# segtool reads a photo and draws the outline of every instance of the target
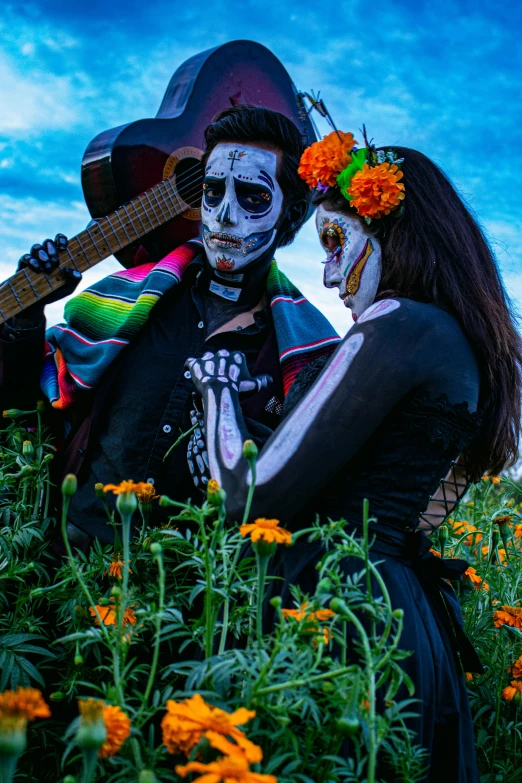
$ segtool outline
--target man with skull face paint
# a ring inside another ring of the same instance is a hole
[[[363,499],[370,499],[372,551],[394,606],[405,610],[401,648],[414,651],[402,664],[413,681],[421,715],[412,724],[419,742],[431,755],[425,780],[467,783],[478,781],[472,723],[462,671],[483,671],[479,659],[463,632],[459,606],[447,579],[460,579],[467,568],[465,561],[436,558],[426,534],[436,528],[463,494],[470,479],[476,480],[485,472],[497,472],[516,456],[520,422],[520,371],[522,351],[493,258],[479,230],[449,181],[427,158],[412,150],[377,150],[370,144],[356,151],[352,134],[333,134],[304,152],[299,173],[319,191],[316,227],[325,253],[324,286],[339,289],[339,297],[351,311],[356,322],[330,359],[321,359],[301,370],[285,400],[286,417],[259,454],[251,516],[276,517],[291,531],[306,527],[318,514],[321,520],[345,518],[355,529],[361,526]],[[252,381],[244,356],[224,350],[188,361],[193,381],[204,402],[210,473],[226,489],[228,518],[240,520],[252,478],[241,448],[249,433],[239,407],[239,395]],[[271,562],[272,584],[288,607],[293,602],[289,587],[298,585],[306,596],[314,593],[317,577],[316,565],[325,551],[301,538],[290,550],[280,546]],[[360,571],[360,560],[347,558],[343,567],[348,580]],[[267,605],[266,624],[273,622]]]
[[[165,290],[132,340],[111,359],[90,393],[78,391],[73,408],[64,394],[53,405],[65,408],[73,426],[55,472],[56,484],[67,471],[78,475],[78,490],[70,506],[69,535],[76,545],[87,547],[93,537],[107,543],[113,536],[93,489],[95,483],[112,483],[127,479],[153,482],[156,491],[183,500],[195,496],[194,484],[186,458],[186,441],[171,449],[179,434],[190,429],[193,385],[184,365],[188,356],[224,349],[244,354],[247,367],[260,379],[249,385],[251,395],[242,402],[244,413],[260,444],[278,424],[288,372],[280,361],[281,345],[295,346],[294,333],[298,333],[304,350],[298,349],[301,365],[322,353],[332,351],[339,338],[323,316],[297,293],[272,262],[276,248],[291,241],[306,217],[310,201],[309,191],[296,172],[304,145],[299,131],[286,117],[259,107],[238,106],[224,111],[207,130],[202,215],[203,239],[173,252],[177,267],[162,260],[152,271],[144,265],[144,291],[157,289],[153,274]],[[25,400],[36,400],[45,331],[42,307],[5,327],[0,340],[3,407],[24,407]],[[96,368],[105,341],[97,342],[75,322],[74,328],[52,327],[47,334],[48,341],[59,347],[66,363],[81,350],[84,364],[75,363],[75,377]],[[77,297],[77,301],[98,295],[101,312],[107,302],[127,301],[142,267],[114,274]],[[34,247],[19,263],[44,272],[57,261],[53,242]],[[292,332],[286,321],[272,315],[272,299],[290,299]],[[203,468],[205,455],[195,442],[193,464]],[[310,347],[316,327],[323,335],[316,348]],[[158,523],[167,512],[157,508]],[[65,247],[66,238],[59,236],[56,243]],[[294,307],[290,289],[301,306]],[[294,375],[300,363],[292,365]]]

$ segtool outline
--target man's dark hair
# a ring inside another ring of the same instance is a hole
[[[205,131],[206,148],[202,161],[204,169],[210,154],[217,144],[230,142],[257,143],[282,151],[282,156],[278,167],[277,178],[284,195],[283,210],[287,210],[289,206],[299,201],[305,201],[308,207],[311,200],[310,189],[297,173],[299,162],[305,146],[302,136],[293,122],[283,115],[270,109],[247,105],[240,105],[226,109],[219,113]],[[303,209],[303,218],[296,224],[293,220],[290,228],[285,228],[286,217],[279,230],[278,247],[290,244],[305,221],[308,209]]]
[[[521,339],[516,327],[516,318],[505,290],[492,252],[476,220],[446,175],[425,155],[410,148],[390,147],[404,161],[401,165],[406,194],[402,213],[396,217],[393,213],[371,223],[368,229],[380,240],[382,252],[382,274],[377,299],[397,296],[435,304],[453,315],[459,322],[473,348],[481,370],[480,406],[484,413],[481,433],[467,451],[475,478],[486,472],[497,473],[507,465],[512,465],[518,457],[521,428],[521,380],[522,350]],[[315,197],[315,203],[347,215],[358,217],[337,187]]]

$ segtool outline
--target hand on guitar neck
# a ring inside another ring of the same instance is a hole
[[[41,244],[34,244],[29,253],[23,255],[18,262],[18,271],[27,268],[34,272],[47,275],[54,271],[59,266],[58,252],[66,250],[68,242],[67,236],[58,233],[54,240],[47,239]],[[46,305],[68,296],[73,293],[83,277],[80,272],[70,267],[63,267],[61,271],[66,281],[64,285],[45,296],[36,303],[25,309],[19,316],[15,317],[16,321],[21,320],[35,326],[41,322]]]

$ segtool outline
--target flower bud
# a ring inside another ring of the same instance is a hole
[[[124,492],[118,495],[116,505],[117,509],[122,517],[129,517],[133,515],[137,508],[138,504],[137,498],[135,492]]]
[[[58,702],[62,701],[65,697],[64,693],[60,691],[56,691],[56,692],[51,693],[49,697],[51,701]]]
[[[153,771],[146,769],[142,769],[139,774],[138,783],[157,783],[157,779]]]
[[[103,487],[105,486],[101,483],[99,482],[94,485],[94,489],[96,494],[99,499],[104,499],[105,497],[105,493]]]
[[[331,682],[327,681],[322,684],[321,688],[322,692],[327,694],[332,693],[336,690],[336,686]]]
[[[153,556],[157,556],[161,555],[162,551],[161,543],[155,542],[150,545],[150,552]]]
[[[110,601],[107,597],[102,597],[101,599],[100,597],[99,604],[100,606],[104,607],[109,605]]]
[[[226,499],[226,495],[225,491],[221,488],[218,482],[214,479],[210,479],[207,485],[207,500],[209,504],[217,508],[221,507],[225,503]]]
[[[273,596],[275,597],[271,598],[269,602],[271,606],[277,610],[281,608],[282,604],[282,600],[280,596]]]
[[[61,491],[64,497],[73,497],[77,490],[77,477],[72,473],[66,475],[62,483]]]
[[[144,551],[150,551],[152,543],[150,537],[146,537],[148,538],[145,538],[142,544],[142,547]]]
[[[23,441],[22,449],[22,453],[25,458],[30,458],[34,456],[35,450],[33,445],[30,440],[27,440]]]
[[[392,614],[394,618],[398,620],[402,620],[404,616],[404,611],[402,608],[398,608],[394,610],[393,610]]]
[[[85,750],[98,749],[107,740],[107,734],[105,724],[103,717],[103,702],[95,699],[80,700],[78,704],[80,712],[80,724],[76,736],[76,743],[79,748]]]
[[[513,696],[512,701],[514,705],[518,708],[522,703],[522,692],[517,690]]]
[[[118,585],[114,585],[111,589],[111,594],[116,600],[120,598],[122,594],[122,590],[120,586]]]
[[[14,409],[8,409],[4,410],[2,414],[3,418],[14,419],[18,418],[25,415],[30,412]]]
[[[68,775],[63,779],[63,783],[77,783],[77,778],[73,775]]]
[[[261,539],[252,542],[252,547],[255,553],[260,557],[271,557],[275,552],[277,548],[277,542],[268,542],[261,538]]]
[[[444,542],[448,540],[449,536],[449,532],[446,526],[441,526],[438,531],[438,535],[439,541]]]
[[[74,664],[75,666],[79,666],[83,665],[84,661],[84,660],[81,654],[76,654],[74,657]]]
[[[340,735],[344,737],[351,737],[358,733],[361,728],[361,724],[357,715],[353,712],[336,719],[335,726]]]
[[[350,614],[348,607],[345,602],[345,601],[339,598],[333,598],[329,604],[329,608],[334,612],[342,616],[345,616]]]
[[[45,401],[41,400],[38,400],[36,404],[36,409],[38,413],[44,413],[46,408],[46,406]]]
[[[32,472],[33,474],[33,467],[29,465],[24,465],[21,469],[19,473],[20,477],[22,477],[29,476]]]
[[[243,448],[242,452],[245,459],[249,461],[256,459],[258,455],[258,449],[256,445],[253,440],[249,439],[243,443]]]

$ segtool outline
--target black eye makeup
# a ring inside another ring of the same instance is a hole
[[[226,188],[225,179],[215,178],[216,177],[205,176],[203,184],[203,198],[207,207],[212,208],[219,206],[225,194]]]
[[[267,187],[258,183],[249,183],[234,179],[235,190],[238,202],[241,208],[252,214],[264,214],[271,208],[273,198],[271,190]]]

